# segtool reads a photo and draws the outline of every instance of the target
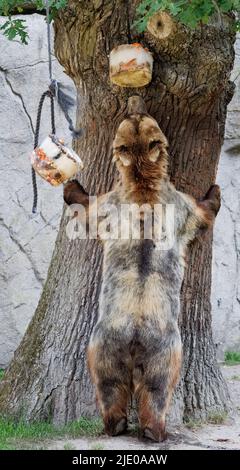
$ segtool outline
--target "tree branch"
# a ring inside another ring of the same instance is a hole
[[[216,10],[218,17],[219,26],[220,25],[222,25],[222,18],[220,8],[218,6],[216,1],[214,0],[212,0],[212,2]]]

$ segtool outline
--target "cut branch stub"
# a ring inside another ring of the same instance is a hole
[[[147,26],[148,31],[155,37],[159,39],[165,39],[174,34],[176,30],[176,24],[168,13],[162,11],[154,14],[149,20]]]
[[[134,95],[128,98],[128,105],[127,110],[129,115],[132,114],[147,114],[147,110],[146,105],[142,97],[138,95]]]

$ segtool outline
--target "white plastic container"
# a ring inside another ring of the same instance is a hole
[[[135,43],[131,44],[127,44],[118,46],[111,51],[110,56],[110,79],[112,83],[122,87],[131,87],[135,88],[145,86],[151,81],[152,77],[153,59],[152,55],[147,48],[144,48],[140,43]]]
[[[57,138],[53,135],[50,135],[46,138],[45,138],[41,145],[34,150],[31,155],[31,163],[36,172],[44,179],[54,186],[57,186],[76,175],[79,171],[83,169],[83,163],[79,156],[73,151],[64,146],[63,140]]]

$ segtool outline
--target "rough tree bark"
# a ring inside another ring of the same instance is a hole
[[[136,3],[123,0],[98,0],[84,1],[70,0],[67,9],[60,13],[55,22],[55,50],[59,60],[76,85],[79,98],[78,102],[77,125],[85,128],[83,139],[74,142],[74,146],[85,162],[85,169],[80,178],[82,183],[92,195],[110,189],[115,177],[115,168],[111,161],[111,146],[115,130],[125,113],[127,98],[135,91],[111,86],[108,77],[108,55],[112,48],[121,43],[140,41],[152,50],[154,55],[154,71],[152,83],[146,88],[137,90],[145,98],[149,111],[156,119],[169,140],[170,166],[171,177],[178,188],[197,197],[203,195],[214,181],[221,147],[223,140],[227,105],[232,96],[233,88],[229,80],[234,54],[233,16],[224,15],[221,26],[218,21],[191,31],[177,24],[165,34],[157,37],[148,32],[143,35],[133,34],[130,25],[134,17]],[[82,416],[96,414],[96,407],[85,359],[86,345],[97,316],[99,291],[101,282],[102,248],[94,241],[69,241],[65,232],[66,220],[64,213],[46,283],[35,315],[6,373],[0,389],[0,412],[17,415],[22,412],[27,419],[45,419],[51,417],[55,423],[64,423]],[[229,398],[227,389],[216,362],[211,327],[210,289],[211,283],[211,235],[202,243],[197,241],[192,247],[182,292],[182,304],[181,325],[184,348],[184,360],[182,378],[176,396],[173,416],[176,421],[189,417],[206,418],[210,413],[226,411]],[[164,28],[160,21],[156,27]]]

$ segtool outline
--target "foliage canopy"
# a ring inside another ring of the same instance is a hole
[[[160,10],[168,12],[178,21],[189,27],[194,28],[201,24],[207,24],[214,14],[218,14],[220,19],[222,13],[228,13],[234,10],[237,14],[240,10],[240,0],[175,0],[171,1],[167,0],[142,0],[142,1],[137,8],[137,18],[135,25],[139,32],[143,32],[146,28],[149,18],[155,13]],[[239,22],[236,20],[237,27],[239,27]]]
[[[27,44],[28,38],[28,34],[26,26],[26,21],[22,19],[12,17],[12,14],[20,14],[24,12],[27,8],[31,12],[31,5],[33,10],[39,11],[43,11],[46,6],[46,0],[31,0],[27,1],[21,0],[0,0],[0,15],[8,16],[7,20],[0,28],[7,37],[11,40],[19,37],[21,41],[25,44]],[[68,4],[68,0],[49,0],[50,14],[50,20],[56,15],[57,11],[63,8]]]
[[[221,19],[221,13],[228,13],[231,11],[240,12],[240,0],[159,0],[142,0],[137,9],[137,17],[133,26],[141,33],[146,29],[149,18],[158,11],[165,11],[169,13],[178,21],[189,27],[194,28],[200,24],[207,24],[212,16],[217,13]],[[44,11],[46,4],[46,0],[0,0],[0,15],[7,16],[7,20],[0,28],[9,39],[14,39],[19,37],[22,42],[27,44],[28,38],[28,34],[25,20],[13,17],[12,15],[18,13],[20,14],[27,9],[31,11],[31,5],[33,10],[40,11]],[[51,20],[56,15],[57,11],[67,6],[68,0],[49,0]],[[236,28],[240,31],[240,21],[236,20]]]

